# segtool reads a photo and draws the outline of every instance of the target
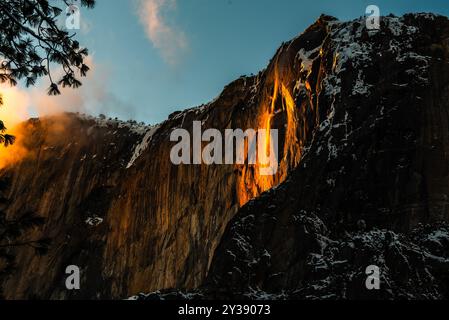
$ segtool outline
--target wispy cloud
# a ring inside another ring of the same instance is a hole
[[[6,127],[10,128],[15,125],[24,120],[30,117],[30,112],[31,98],[29,94],[25,91],[17,87],[11,87],[5,84],[0,84],[0,93],[2,96],[4,103],[0,108],[0,119],[5,123]]]
[[[44,116],[56,114],[66,111],[88,113],[94,115],[101,113],[111,116],[118,116],[126,120],[135,116],[135,108],[122,100],[118,92],[111,92],[107,86],[107,82],[110,71],[107,65],[97,64],[93,56],[89,56],[86,62],[91,69],[86,78],[81,78],[83,85],[79,89],[65,88],[60,87],[61,95],[57,96],[47,96],[48,81],[44,77],[36,87],[26,89],[21,86],[13,87],[9,87],[5,85],[0,85],[0,94],[3,96],[4,104],[0,109],[0,120],[4,121],[7,127],[11,127],[22,121],[26,120],[32,116]],[[58,80],[63,73],[61,68],[58,68],[53,71],[53,77]]]
[[[4,104],[0,108],[0,118],[8,129],[7,133],[16,136],[16,144],[7,148],[0,145],[0,169],[17,162],[30,152],[25,142],[27,140],[26,133],[20,123],[31,117],[39,116],[58,115],[58,124],[51,129],[59,133],[55,138],[64,133],[63,127],[67,118],[59,114],[66,111],[87,113],[95,115],[102,113],[110,116],[117,115],[122,118],[132,118],[135,108],[123,101],[117,93],[108,91],[107,82],[109,70],[107,66],[96,64],[91,55],[86,62],[91,69],[87,78],[82,78],[83,86],[78,89],[60,88],[62,94],[58,96],[47,96],[48,81],[44,77],[36,87],[26,89],[22,86],[10,87],[5,84],[0,84],[0,91]],[[57,79],[62,73],[62,69],[56,68],[52,74]]]
[[[172,12],[176,9],[176,0],[138,0],[138,14],[141,22],[144,26],[148,37],[156,49],[158,49],[163,59],[171,65],[176,65],[179,61],[180,56],[184,53],[188,47],[187,37],[186,37],[185,33],[174,25],[169,23],[167,19],[167,13]]]

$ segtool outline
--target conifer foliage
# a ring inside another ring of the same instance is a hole
[[[89,52],[76,39],[76,30],[66,30],[64,22],[64,15],[68,15],[67,8],[79,3],[82,7],[93,8],[96,0],[0,0],[0,82],[15,86],[21,80],[27,87],[35,85],[37,80],[42,77],[48,77],[50,84],[47,91],[49,95],[60,95],[60,87],[78,88],[82,84],[79,78],[85,76],[90,69],[84,61]],[[14,142],[14,138],[6,134],[4,124],[0,121],[0,143],[8,145]],[[63,70],[61,78],[55,79],[51,71],[55,66]],[[3,104],[2,98],[0,104]]]

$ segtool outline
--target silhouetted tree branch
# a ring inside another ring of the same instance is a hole
[[[85,59],[88,54],[88,50],[80,46],[79,42],[75,40],[76,33],[70,33],[59,26],[57,22],[62,12],[66,12],[61,7],[70,6],[73,1],[61,0],[0,0],[0,83],[7,83],[13,87],[22,79],[27,87],[35,85],[38,78],[47,76],[50,82],[48,90],[48,95],[56,95],[60,94],[59,86],[77,88],[82,85],[78,77],[85,77],[90,68],[85,63]],[[0,144],[8,145],[14,142],[14,137],[5,134],[4,122],[0,122]],[[51,68],[52,64],[60,66],[63,72],[61,78],[56,80],[52,77]],[[80,0],[81,5],[88,8],[93,8],[96,0]],[[0,106],[4,103],[0,97]]]

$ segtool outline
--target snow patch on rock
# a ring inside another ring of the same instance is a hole
[[[128,169],[133,166],[134,163],[148,147],[154,135],[160,127],[160,125],[156,125],[147,130],[147,131],[141,142],[137,145],[133,154],[127,166],[125,167]]]

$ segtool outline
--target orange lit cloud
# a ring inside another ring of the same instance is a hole
[[[13,126],[26,119],[30,116],[29,110],[30,102],[30,96],[25,92],[17,87],[11,87],[4,85],[0,85],[0,93],[3,98],[4,105],[0,107],[0,119],[5,122],[6,126]]]
[[[66,88],[60,87],[61,95],[57,96],[51,96],[47,95],[48,81],[44,79],[35,87],[26,89],[20,86],[12,87],[5,85],[0,85],[0,94],[3,96],[4,104],[0,109],[0,119],[4,122],[7,127],[11,127],[33,116],[39,117],[56,114],[67,111],[78,112],[86,112],[87,101],[92,100],[91,96],[99,94],[96,92],[104,92],[103,87],[104,81],[98,81],[99,75],[95,74],[97,69],[92,58],[90,56],[86,62],[89,66],[92,69],[87,78],[82,78],[83,86],[78,89]],[[58,80],[61,76],[62,72],[59,68],[53,71],[53,77]],[[101,100],[104,94],[95,97],[96,100]]]
[[[176,0],[138,0],[139,7],[138,12],[141,22],[144,26],[148,37],[156,49],[158,49],[164,60],[171,65],[175,65],[178,62],[179,54],[183,52],[188,48],[187,39],[184,33],[168,23],[165,15],[166,11],[175,10],[176,8]]]
[[[83,85],[77,89],[60,87],[61,95],[55,96],[48,96],[46,93],[48,82],[43,86],[39,86],[31,89],[30,94],[32,104],[38,116],[52,115],[63,112],[74,112],[87,113],[95,116],[101,113],[110,116],[114,115],[122,118],[126,117],[131,118],[134,116],[134,108],[122,101],[118,95],[108,89],[108,81],[111,77],[111,71],[108,65],[96,63],[93,56],[89,56],[85,62],[90,68],[86,78],[81,78]],[[59,79],[62,74],[62,70],[57,70],[54,74],[54,78]]]
[[[4,104],[0,108],[0,118],[8,129],[7,133],[15,135],[17,143],[7,148],[2,145],[0,148],[0,170],[7,166],[14,163],[22,158],[26,155],[27,151],[22,142],[23,137],[21,128],[18,124],[22,121],[30,116],[29,112],[30,98],[28,94],[16,87],[12,88],[1,84],[0,89]]]
[[[25,89],[20,86],[14,87],[10,87],[6,85],[0,85],[0,93],[2,96],[4,104],[0,108],[0,120],[2,120],[7,128],[7,133],[16,136],[16,144],[7,148],[0,146],[0,169],[21,159],[27,153],[24,144],[24,127],[20,123],[27,120],[31,117],[41,117],[51,115],[59,114],[63,112],[84,112],[98,115],[98,112],[107,113],[115,110],[112,108],[121,108],[120,100],[108,93],[106,86],[107,69],[96,65],[91,57],[89,57],[87,63],[91,69],[87,77],[82,79],[83,85],[79,89],[65,88],[60,88],[62,94],[58,96],[48,96],[47,91],[48,83],[47,79],[43,79],[36,87]],[[58,79],[62,74],[62,70],[56,69],[53,72],[54,79]],[[113,105],[111,108],[103,107]]]

